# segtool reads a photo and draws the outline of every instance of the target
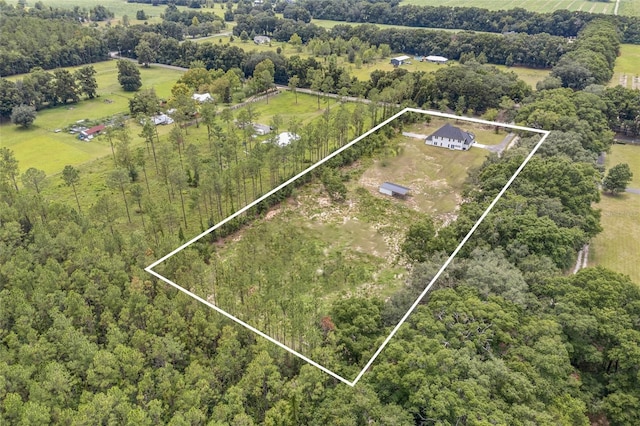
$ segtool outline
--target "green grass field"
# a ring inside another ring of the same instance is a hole
[[[83,100],[77,104],[62,106],[41,110],[31,128],[25,130],[8,123],[0,126],[1,144],[13,150],[22,170],[32,167],[44,170],[48,174],[60,172],[66,164],[77,165],[110,154],[110,148],[104,138],[97,138],[90,142],[81,142],[72,135],[62,132],[54,134],[54,129],[60,129],[72,124],[79,120],[88,119],[94,120],[108,117],[117,113],[128,111],[128,101],[134,94],[122,91],[117,79],[117,71],[116,60],[92,64],[97,72],[96,76],[99,97],[89,100]],[[154,88],[160,97],[168,97],[172,86],[183,72],[156,67],[140,68],[144,88]],[[21,76],[10,76],[10,80],[18,80]],[[67,68],[72,71],[76,68]]]
[[[480,166],[490,152],[480,148],[473,148],[468,151],[454,151],[426,145],[423,140],[405,137],[400,142],[397,154],[379,160],[363,174],[360,183],[375,194],[380,183],[388,180],[413,189],[412,195],[405,203],[418,211],[430,213],[438,224],[450,222],[461,200],[460,195],[469,170]],[[493,128],[464,121],[459,121],[452,124],[474,133],[478,142],[487,145],[495,145],[500,143],[507,133],[503,130],[496,134]],[[430,123],[419,123],[406,127],[404,131],[428,136],[450,120],[432,117]]]
[[[620,47],[620,55],[616,60],[614,70],[614,74],[608,86],[614,86],[621,85],[631,89],[640,88],[640,81],[634,82],[634,77],[638,77],[640,74],[640,45],[622,44]]]
[[[508,0],[504,1],[498,0],[403,0],[400,4],[408,4],[417,5],[463,7],[476,7],[494,10],[506,10],[518,7],[537,12],[551,12],[555,10],[564,9],[575,11],[581,11],[595,13],[613,14],[614,10],[615,2],[604,3],[585,0]],[[634,10],[631,6],[628,10],[628,14],[632,13]],[[626,0],[631,3],[634,0]],[[623,11],[618,12],[623,14]]]
[[[61,8],[71,9],[76,6],[88,9],[92,8],[99,4],[104,6],[109,10],[114,13],[114,21],[120,20],[123,15],[127,15],[131,23],[142,23],[143,21],[136,20],[136,12],[143,9],[148,18],[148,22],[161,22],[160,16],[167,7],[162,5],[154,6],[150,4],[136,3],[130,3],[125,0],[104,0],[99,2],[83,0],[40,0],[43,4]],[[214,9],[202,9],[206,11],[212,11],[218,15],[223,16],[224,10],[220,8],[220,4],[216,4]],[[28,0],[27,7],[32,6],[36,1]],[[17,4],[17,0],[8,0],[7,4]],[[177,6],[179,10],[186,10],[187,6]]]
[[[627,274],[640,286],[640,194],[625,193],[615,196],[603,194],[601,201],[597,206],[602,212],[601,222],[603,230],[593,241],[590,246],[589,259],[589,265],[601,265],[622,273]],[[634,174],[633,180],[628,187],[640,189],[640,146],[624,145],[615,145],[611,148],[611,152],[607,157],[606,163],[607,169],[621,163],[628,163]]]
[[[311,23],[327,29],[331,29],[337,25],[346,25],[344,24],[353,25],[361,25],[359,24],[341,21],[326,20],[318,19],[313,19]],[[377,27],[384,29],[390,28],[403,29],[416,29],[416,27],[397,25],[377,24],[373,24]],[[420,27],[424,29],[452,32],[459,32],[464,30],[450,29],[432,28]]]

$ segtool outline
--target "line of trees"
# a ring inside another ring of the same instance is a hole
[[[545,33],[565,37],[575,37],[586,24],[602,15],[578,11],[558,10],[548,13],[533,12],[520,8],[497,10],[490,10],[474,7],[398,5],[393,3],[362,0],[329,0],[320,2],[312,0],[303,0],[295,3],[309,12],[313,18],[362,23],[372,23],[434,28],[459,29],[502,33],[511,31],[532,34]],[[640,18],[628,16],[610,16],[608,19],[621,31],[623,43],[640,43]]]
[[[616,28],[611,22],[604,20],[595,20],[584,27],[577,38],[571,51],[563,55],[553,69],[550,78],[559,79],[562,86],[580,90],[591,84],[606,85],[612,77],[616,59],[619,53],[620,38]],[[540,84],[548,87],[549,80]]]
[[[95,77],[96,71],[90,64],[77,70],[73,73],[64,69],[57,69],[53,73],[45,71],[41,68],[36,68],[31,72],[15,82],[2,78],[0,82],[0,117],[9,117],[13,109],[19,105],[24,105],[32,107],[37,110],[62,104],[78,102],[83,94],[89,99],[96,97],[98,87]]]
[[[86,64],[101,61],[108,59],[108,49],[100,30],[83,26],[80,22],[68,19],[56,18],[47,19],[33,16],[16,16],[6,15],[0,10],[1,27],[0,46],[0,77],[15,74],[26,73],[37,67],[48,69]]]

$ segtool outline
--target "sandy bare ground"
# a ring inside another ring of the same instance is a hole
[[[586,244],[578,253],[577,261],[573,270],[573,274],[576,274],[579,270],[587,267],[588,262],[589,248],[589,244]]]

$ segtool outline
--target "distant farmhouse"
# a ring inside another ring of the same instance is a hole
[[[261,45],[265,44],[269,44],[271,41],[270,37],[269,37],[261,35],[259,36],[255,36],[254,39],[253,38],[255,44]]]
[[[271,130],[272,130],[270,126],[258,123],[253,123],[252,125],[254,129],[256,135],[261,135],[259,136],[265,135],[271,132]]]
[[[449,60],[445,57],[433,55],[430,55],[423,58],[424,61],[440,64],[446,64],[448,61]]]
[[[427,137],[425,143],[429,145],[447,148],[457,150],[468,150],[475,141],[475,137],[473,133],[466,132],[457,127],[451,125],[448,123]]]
[[[98,125],[82,131],[78,134],[78,139],[86,141],[88,141],[92,139],[106,128],[105,127],[104,125]]]
[[[399,56],[391,59],[390,63],[395,67],[397,67],[401,65],[409,63],[408,61],[410,58],[409,56],[403,55],[404,56]]]

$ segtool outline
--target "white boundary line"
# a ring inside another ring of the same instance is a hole
[[[156,277],[248,329],[344,383],[353,387],[357,383],[390,341],[451,262],[516,178],[549,135],[549,131],[473,118],[465,117],[434,111],[411,108],[406,108],[356,138],[347,144],[257,199],[207,230],[201,233],[176,249],[147,266],[144,270]],[[353,381],[348,380],[287,346],[209,302],[154,271],[153,268],[187,247],[206,235],[225,224],[301,177],[329,160],[407,112],[412,112],[459,120],[491,125],[543,134],[543,136],[477,221],[416,300],[369,360]]]

